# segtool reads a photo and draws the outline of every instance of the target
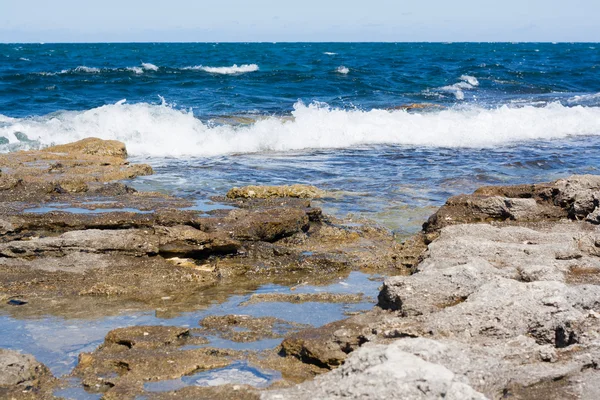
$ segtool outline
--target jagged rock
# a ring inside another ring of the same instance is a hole
[[[2,393],[1,388],[14,386],[18,385],[23,387],[36,385],[40,379],[48,379],[52,376],[49,370],[42,364],[37,361],[33,356],[6,349],[0,349],[0,394]]]
[[[198,256],[210,254],[227,254],[234,253],[241,248],[241,243],[228,237],[225,232],[207,233],[186,225],[181,225],[170,227],[161,227],[157,228],[156,232],[159,236],[159,249],[160,253],[188,256]]]
[[[190,330],[187,328],[168,326],[135,326],[133,327],[121,328],[110,331],[105,338],[105,346],[109,346],[113,344],[139,349],[154,349],[171,345],[183,345],[190,341]]]
[[[315,187],[316,186],[295,184],[296,185],[272,186],[258,186],[252,185],[239,188],[233,188],[227,193],[227,197],[231,199],[236,199],[240,198],[247,199],[256,199],[279,198],[287,197],[298,198],[321,198],[326,196],[326,192]]]
[[[199,322],[207,333],[214,335],[216,334],[228,340],[239,342],[247,342],[268,339],[279,338],[283,336],[285,332],[297,331],[303,328],[305,329],[310,326],[286,321],[272,317],[253,317],[246,315],[230,315],[218,316],[212,315],[206,317]]]
[[[378,345],[362,347],[351,355],[342,366],[328,374],[318,377],[314,380],[286,390],[264,392],[260,398],[267,400],[302,399],[341,399],[451,399],[459,400],[474,399],[481,400],[487,398],[471,387],[465,377],[454,373],[443,365],[427,361],[425,357],[401,350],[397,344],[386,346]]]
[[[62,153],[67,155],[82,154],[100,156],[116,157],[125,159],[127,156],[126,148],[124,143],[114,140],[104,140],[96,138],[87,138],[76,142],[62,145],[52,146],[41,150],[41,152],[48,153]]]
[[[255,240],[271,242],[287,237],[299,232],[308,230],[309,224],[309,219],[305,211],[301,209],[286,207],[281,207],[254,211],[244,210],[233,210],[224,219],[224,223],[231,232],[233,238],[239,240],[247,240],[251,241]]]
[[[48,256],[65,255],[71,252],[100,253],[111,252],[134,255],[158,254],[159,246],[158,237],[147,231],[137,230],[123,230],[113,231],[89,229],[84,231],[73,231],[67,232],[57,237],[40,238],[24,241],[14,241],[0,244],[0,256],[12,258],[20,258],[44,255]]]
[[[334,368],[342,364],[349,353],[357,349],[370,338],[370,330],[368,325],[371,320],[369,316],[359,315],[348,319],[330,323],[318,328],[312,328],[288,335],[281,345],[280,354],[287,357],[292,357],[321,368]]]

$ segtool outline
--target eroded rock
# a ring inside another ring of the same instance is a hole
[[[320,198],[325,197],[326,192],[314,186],[297,184],[295,185],[273,186],[258,186],[254,185],[237,188],[238,187],[232,188],[227,194],[227,198],[234,199],[240,198],[247,199],[283,198],[287,197],[298,198]]]

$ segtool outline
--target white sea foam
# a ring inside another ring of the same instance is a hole
[[[325,52],[322,54],[332,56],[334,55],[337,55],[337,53],[333,52]]]
[[[457,100],[464,100],[465,96],[464,90],[471,90],[480,85],[477,78],[469,75],[462,75],[459,79],[461,80],[453,85],[449,85],[438,88],[436,91],[441,92],[450,93],[454,95]]]
[[[541,107],[528,106],[513,108],[506,106],[491,110],[480,108],[447,109],[422,113],[412,113],[400,110],[373,110],[369,111],[332,109],[322,104],[296,104],[292,119],[269,117],[246,126],[214,125],[205,124],[188,112],[175,109],[166,104],[152,105],[146,103],[128,104],[123,100],[118,103],[80,112],[69,111],[41,117],[20,119],[0,116],[0,135],[8,138],[11,143],[18,143],[15,132],[21,132],[44,145],[65,143],[91,136],[120,140],[126,143],[131,154],[161,156],[209,156],[236,153],[296,150],[314,148],[343,148],[359,145],[382,144],[453,147],[486,147],[504,145],[524,140],[563,138],[572,135],[600,135],[600,107],[566,107],[556,103]]]
[[[239,74],[258,71],[259,70],[259,66],[255,64],[244,64],[239,66],[235,63],[233,66],[225,67],[210,67],[201,65],[182,68],[185,70],[201,70],[209,73],[218,74],[224,74],[228,75]]]
[[[19,60],[24,61],[30,61],[30,59],[22,57],[20,58],[19,59]]]
[[[144,69],[141,67],[137,67],[138,66],[134,67],[127,67],[126,70],[133,72],[136,74],[142,74],[144,73]]]
[[[73,72],[82,73],[100,73],[101,71],[99,68],[83,66],[79,66],[72,70]],[[71,71],[69,70],[64,70],[60,72],[63,73],[67,73]]]
[[[341,66],[336,69],[337,74],[338,73],[343,74],[345,75],[349,73],[350,71],[347,67],[343,66]]]
[[[144,70],[151,71],[158,71],[159,69],[159,67],[153,64],[149,63],[142,63],[141,65]]]
[[[600,101],[600,93],[594,93],[596,94],[591,94],[577,95],[572,97],[567,100],[568,104],[573,105],[577,104],[590,105],[587,103],[597,103],[597,101]]]
[[[479,82],[477,78],[469,75],[462,75],[460,78],[460,80],[464,81],[473,86],[479,86]]]

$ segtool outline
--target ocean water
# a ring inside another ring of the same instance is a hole
[[[131,183],[141,189],[159,190],[201,200],[240,185],[310,183],[331,191],[334,197],[324,204],[326,211],[341,216],[351,213],[372,218],[401,233],[412,233],[450,195],[471,191],[479,186],[549,180],[575,173],[597,173],[600,155],[600,43],[438,43],[294,43],[197,44],[0,44],[0,152],[64,143],[90,136],[124,141],[134,161],[151,163],[157,174]],[[416,102],[423,108],[403,109]]]

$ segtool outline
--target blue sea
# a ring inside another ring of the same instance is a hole
[[[150,43],[146,44],[0,44],[0,152],[13,151],[69,142],[90,136],[125,141],[133,161],[153,164],[157,174],[131,182],[138,189],[157,190],[202,200],[238,185],[308,183],[333,192],[333,198],[323,204],[327,212],[340,216],[350,214],[372,218],[403,235],[415,232],[426,217],[453,194],[471,191],[482,185],[545,181],[577,173],[597,173],[600,160],[600,43],[204,43],[198,44]]]

